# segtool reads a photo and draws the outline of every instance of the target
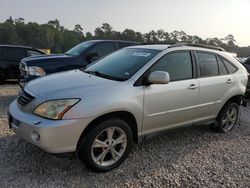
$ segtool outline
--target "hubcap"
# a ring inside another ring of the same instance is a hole
[[[234,107],[232,107],[228,109],[227,113],[226,113],[222,122],[223,128],[226,131],[230,131],[233,127],[235,124],[237,119],[238,113],[237,109]]]
[[[94,141],[92,145],[91,152],[92,158],[95,163],[100,166],[109,166],[113,164],[121,158],[125,151],[127,144],[127,138],[125,133],[121,128],[117,127],[111,127],[104,129],[94,140]]]

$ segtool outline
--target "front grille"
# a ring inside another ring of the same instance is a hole
[[[34,99],[36,98],[25,91],[23,89],[22,92],[21,90],[17,99],[18,103],[23,106],[27,105],[29,103]]]

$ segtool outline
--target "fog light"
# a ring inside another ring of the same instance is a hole
[[[35,131],[31,133],[31,139],[34,141],[38,142],[40,140],[40,136],[39,133],[38,133]]]

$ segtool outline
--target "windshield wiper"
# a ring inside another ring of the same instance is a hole
[[[103,74],[97,71],[86,71],[84,70],[83,72],[93,75],[99,76],[103,75]]]
[[[85,73],[97,76],[108,79],[113,80],[120,81],[124,81],[124,79],[119,78],[112,76],[101,73],[98,71],[83,70],[84,73],[85,71]]]

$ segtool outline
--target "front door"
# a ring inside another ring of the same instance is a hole
[[[157,63],[151,67],[150,72],[157,71],[164,71],[169,73],[170,77],[170,83],[166,84],[159,85],[155,84],[148,86],[144,86],[144,110],[143,129],[143,133],[145,134],[170,128],[175,127],[181,126],[185,124],[192,124],[193,120],[195,116],[195,106],[197,105],[198,95],[198,80],[193,78],[193,68],[190,51],[181,51],[179,52],[173,52],[166,55],[161,58]]]

